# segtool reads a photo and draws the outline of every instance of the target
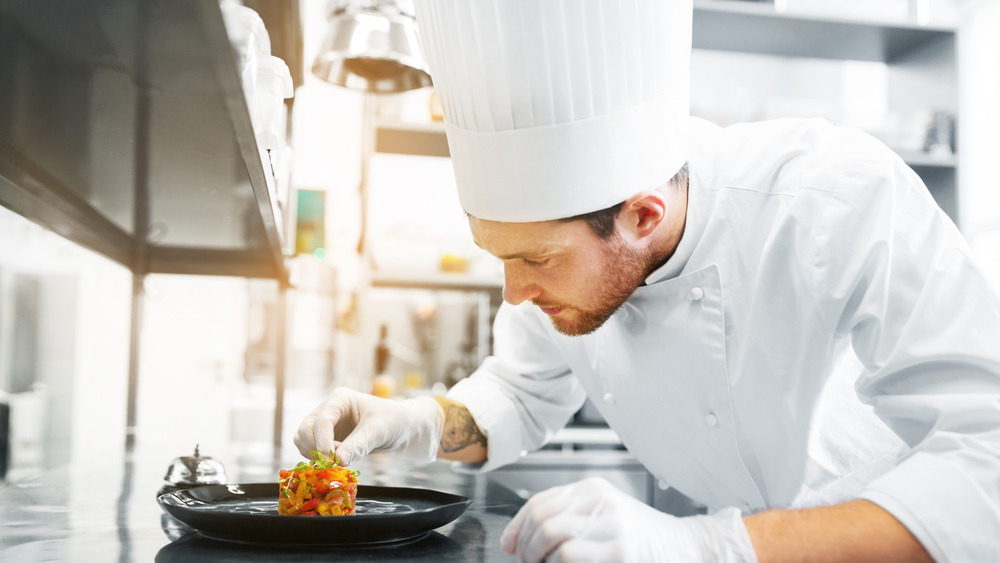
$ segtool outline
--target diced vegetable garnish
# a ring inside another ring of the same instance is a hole
[[[280,470],[279,475],[279,497],[278,502],[279,514],[288,515],[319,515],[324,516],[353,515],[355,511],[358,472],[339,465],[332,452],[328,455],[313,450],[313,460],[300,463],[290,470]]]

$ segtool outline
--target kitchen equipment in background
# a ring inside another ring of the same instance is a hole
[[[0,396],[0,482],[5,479],[9,467],[10,443],[10,407],[5,398]]]
[[[571,423],[576,426],[604,427],[608,426],[605,419],[591,399],[588,397],[582,406],[574,415]]]
[[[223,0],[220,5],[226,30],[235,55],[249,114],[258,144],[268,154],[276,183],[281,185],[277,194],[280,201],[286,197],[284,185],[288,179],[277,175],[279,171],[287,176],[282,159],[288,158],[286,133],[288,116],[284,106],[284,100],[292,97],[294,93],[293,80],[288,67],[283,59],[272,55],[270,36],[259,13],[235,0]]]
[[[946,159],[954,156],[954,145],[955,123],[954,116],[948,112],[944,111],[936,111],[930,116],[929,116],[924,147],[924,151],[932,157]]]
[[[329,30],[312,68],[314,74],[325,81],[348,88],[375,93],[396,93],[429,86],[431,81],[417,37],[415,18],[411,0],[331,0],[328,11]]]
[[[428,104],[429,106],[429,114],[432,122],[443,122],[444,118],[444,114],[443,105],[435,90],[432,90],[429,96]]]
[[[226,30],[238,60],[239,65],[238,69],[242,72],[249,61],[261,56],[271,55],[271,45],[270,36],[262,19],[256,11],[243,5],[239,0],[221,0],[220,6]]]
[[[516,462],[489,472],[489,480],[506,488],[525,501],[531,496],[546,489],[592,477],[601,477],[631,496],[665,513],[680,517],[707,513],[706,507],[684,495],[666,484],[658,481],[627,451],[615,450],[584,450],[571,449],[560,451],[541,450],[529,453]]]
[[[321,258],[326,257],[326,235],[325,231],[326,217],[326,192],[317,190],[309,190],[301,189],[297,191],[296,220],[296,238],[295,249],[297,254],[308,254]]]
[[[393,398],[400,395],[422,394],[424,373],[431,364],[430,355],[436,347],[436,338],[432,327],[426,323],[434,320],[435,308],[430,308],[428,314],[421,315],[419,311],[413,313],[413,329],[419,352],[397,342],[391,341],[388,335],[388,325],[384,323],[380,325],[378,340],[375,347],[374,362],[374,375],[372,379],[372,395],[384,398]],[[389,367],[393,359],[398,361],[393,370]],[[401,366],[405,371],[399,372]]]
[[[380,329],[379,338],[375,348],[375,375],[372,382],[372,394],[378,397],[385,398],[392,398],[396,393],[396,386],[395,379],[392,375],[388,373],[388,365],[391,355],[388,340],[388,328],[386,324],[381,324]]]
[[[174,459],[168,467],[164,479],[165,483],[157,492],[158,498],[162,495],[177,491],[205,485],[225,484],[228,480],[222,463],[210,457],[200,455],[198,445],[196,445],[192,456],[182,456]],[[161,528],[170,540],[174,541],[193,532],[193,528],[166,512],[160,517]]]
[[[14,393],[6,393],[0,389],[0,403],[6,411],[7,421],[5,428],[0,425],[0,440],[6,441],[4,453],[0,454],[2,466],[0,470],[0,479],[6,478],[13,482],[21,479],[43,468],[47,460],[46,444],[50,439],[51,427],[58,424],[57,418],[53,414],[53,395],[48,385],[37,381],[30,384],[27,390]]]
[[[227,480],[226,472],[222,463],[208,456],[200,456],[199,445],[196,445],[192,456],[182,456],[174,459],[168,467],[164,479],[165,483],[158,492],[157,496],[177,490],[190,488],[203,485],[220,484],[225,484]]]
[[[286,145],[287,114],[284,110],[284,100],[292,97],[294,92],[290,71],[282,59],[274,56],[261,57],[257,63],[253,86],[255,103],[253,107],[256,111],[256,119],[260,126],[257,136],[260,143],[268,152],[282,150]],[[272,158],[272,163],[276,158]]]

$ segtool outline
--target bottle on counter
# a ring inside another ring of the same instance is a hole
[[[396,382],[394,377],[388,373],[388,366],[390,358],[390,352],[388,338],[388,329],[386,324],[380,325],[380,336],[375,348],[375,375],[372,381],[372,394],[378,397],[385,398],[391,398],[396,395]]]

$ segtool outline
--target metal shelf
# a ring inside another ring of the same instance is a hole
[[[957,168],[957,158],[953,155],[945,157],[935,156],[925,152],[897,150],[897,154],[911,167],[932,168],[945,170]]]
[[[0,204],[139,273],[186,273],[287,279],[283,218],[267,153],[257,143],[237,66],[218,2],[195,0],[112,0],[95,4],[63,0],[0,3],[0,117]]]
[[[906,22],[870,21],[815,14],[779,13],[771,2],[752,2],[733,0],[695,0],[693,21],[693,47],[707,50],[737,51],[769,55],[826,59],[872,61],[891,63],[912,51],[937,42],[953,40],[955,30],[947,26],[923,25]]]
[[[267,249],[274,266],[273,277],[287,278],[283,236],[285,232],[284,217],[278,204],[276,185],[267,153],[257,141],[250,117],[240,77],[218,3],[193,0],[195,6],[199,9],[204,27],[204,36],[206,43],[206,53],[213,65],[222,97],[232,124],[233,132],[243,160],[253,194],[263,225]]]
[[[371,283],[373,287],[396,288],[409,288],[439,290],[477,291],[499,292],[503,287],[503,281],[500,277],[496,277],[458,273],[429,273],[425,274],[401,271],[396,272],[377,270],[372,272]]]
[[[375,151],[380,153],[443,157],[449,157],[450,153],[446,138],[444,124],[439,122],[417,123],[383,121],[376,125],[375,146]]]
[[[383,121],[376,126],[376,151],[382,153],[442,157],[449,157],[444,127],[439,123],[411,123]],[[898,150],[897,152],[909,166],[944,169],[954,169],[956,165],[956,157],[940,158],[921,152]]]

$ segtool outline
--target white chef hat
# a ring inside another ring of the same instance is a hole
[[[444,108],[447,136],[461,203],[466,212],[481,219],[515,222],[537,221],[569,217],[609,207],[640,191],[661,186],[679,170],[686,160],[689,71],[692,0],[415,0],[417,21],[434,85]]]

